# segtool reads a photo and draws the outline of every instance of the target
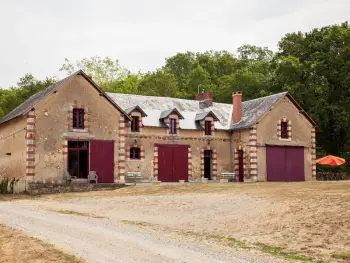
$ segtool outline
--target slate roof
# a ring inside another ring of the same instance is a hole
[[[215,121],[219,121],[219,120],[216,116],[212,111],[208,112],[205,112],[196,114],[195,121],[201,121],[207,117],[207,116],[211,114],[213,116],[214,120]]]
[[[31,96],[25,101],[5,116],[0,120],[0,124],[4,123],[21,115],[25,114],[31,110],[46,97],[51,94],[64,84],[67,81],[74,76],[78,75],[82,75],[83,76],[100,92],[102,96],[105,96],[107,100],[111,103],[119,110],[124,113],[126,112],[117,105],[115,103],[110,97],[106,96],[106,93],[93,81],[81,70],[78,70],[78,71],[67,77],[59,81],[58,82],[42,91],[35,94]]]
[[[141,112],[142,117],[146,117],[147,115],[142,109],[140,106],[136,105],[136,106],[131,107],[127,109],[125,109],[125,112],[130,115],[133,111],[137,110]]]
[[[160,119],[163,119],[169,117],[169,115],[170,115],[174,112],[176,112],[178,114],[179,118],[180,119],[184,119],[184,118],[180,112],[175,108],[174,109],[166,110],[161,112],[160,117]]]
[[[35,94],[31,96],[24,102],[17,107],[5,116],[0,120],[0,124],[4,123],[19,116],[28,112],[43,99],[49,94],[53,93],[56,90],[66,81],[72,76],[70,76],[58,82],[44,90]]]
[[[269,96],[256,99],[243,102],[242,105],[242,120],[236,124],[231,125],[231,129],[234,130],[242,129],[251,127],[256,124],[271,107],[280,99],[284,97],[289,93],[287,92],[282,92],[284,93],[280,93]]]
[[[232,114],[233,104],[215,103],[214,101],[211,107],[195,100],[190,100],[166,97],[147,96],[113,93],[106,93],[92,80],[82,71],[80,70],[42,91],[32,96],[0,120],[0,124],[4,123],[19,116],[27,113],[46,97],[51,94],[64,84],[70,78],[77,75],[83,75],[110,103],[124,114],[130,119],[129,114],[136,109],[140,109],[143,113],[143,126],[164,127],[164,123],[161,118],[168,115],[175,110],[178,111],[183,118],[180,118],[180,129],[198,129],[198,120],[202,119],[210,113],[216,116],[218,120],[214,124],[216,129],[221,130],[235,130],[249,128],[256,124],[263,116],[277,101],[286,96],[288,96],[294,104],[307,119],[319,130],[316,124],[301,108],[288,92],[284,92],[269,96],[242,102],[242,120],[236,124],[232,124]]]
[[[124,109],[137,105],[142,105],[142,108],[148,116],[143,119],[143,126],[160,127],[164,127],[163,123],[159,121],[163,113],[161,112],[173,110],[175,108],[181,113],[184,118],[180,120],[180,129],[199,129],[196,120],[200,114],[206,115],[211,111],[219,120],[214,124],[216,129],[222,130],[239,129],[249,128],[255,124],[271,107],[271,106],[289,93],[285,92],[253,100],[242,102],[242,120],[237,124],[231,125],[233,104],[215,103],[211,106],[204,108],[198,101],[165,97],[147,96],[113,93],[107,93],[114,101]]]

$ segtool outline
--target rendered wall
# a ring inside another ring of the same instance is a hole
[[[258,161],[258,181],[267,181],[266,160],[266,144],[291,146],[295,145],[300,146],[304,146],[304,168],[305,180],[308,181],[312,180],[312,133],[313,127],[312,125],[287,97],[284,97],[281,101],[274,105],[272,109],[261,120],[257,125]],[[279,120],[284,118],[291,122],[291,139],[282,139],[278,138],[278,134]]]
[[[0,178],[7,178],[10,180],[13,178],[25,179],[26,173],[26,141],[25,137],[26,133],[25,131],[26,125],[26,116],[21,116],[19,117],[0,125]]]
[[[78,75],[69,80],[53,94],[42,101],[35,109],[36,119],[36,151],[35,160],[36,172],[34,180],[42,181],[43,179],[49,182],[52,180],[59,181],[64,179],[64,171],[66,163],[67,153],[66,144],[68,140],[115,140],[115,145],[114,155],[115,161],[115,169],[114,174],[116,179],[118,176],[118,164],[119,158],[118,154],[119,148],[119,128],[120,112],[102,96],[100,96],[98,91],[82,76]],[[88,127],[87,132],[70,131],[67,120],[73,105],[80,107],[84,107],[87,112],[87,116],[85,125]]]

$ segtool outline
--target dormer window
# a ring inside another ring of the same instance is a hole
[[[174,118],[170,118],[169,121],[169,134],[175,134],[177,133],[176,126],[176,119]]]
[[[212,128],[211,130],[212,122],[210,121],[205,121],[205,135],[210,135],[208,136],[212,135]]]
[[[76,129],[84,129],[84,109],[73,109],[73,128]]]
[[[131,132],[139,132],[139,117],[137,116],[132,116],[131,127]]]
[[[282,139],[288,139],[288,123],[286,121],[282,121],[281,123],[281,127],[280,136]]]

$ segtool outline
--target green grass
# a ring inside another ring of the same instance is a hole
[[[334,253],[332,254],[332,258],[346,260],[350,260],[350,253],[340,252],[342,253]]]
[[[318,260],[314,259],[314,258],[302,255],[300,255],[294,252],[287,251],[283,248],[282,247],[274,246],[262,243],[255,243],[254,245],[257,247],[263,252],[270,255],[275,256],[283,257],[284,259],[291,260],[295,260],[305,262],[325,263],[327,263],[326,261]]]
[[[146,222],[138,221],[122,220],[121,221],[122,223],[131,225],[140,226],[151,226],[153,225]]]
[[[246,249],[250,249],[251,247],[249,246],[244,242],[232,237],[228,237],[210,234],[208,234],[200,233],[192,231],[188,231],[186,232],[182,232],[181,234],[185,236],[196,237],[202,240],[213,241],[220,243],[226,246],[237,248]]]
[[[284,258],[284,259],[304,262],[321,263],[327,263],[327,261],[319,260],[306,256],[298,254],[294,252],[286,251],[285,248],[270,245],[262,243],[256,243],[251,245],[243,241],[237,239],[233,237],[223,236],[212,234],[201,233],[193,231],[187,231],[183,232],[176,232],[183,236],[195,238],[204,241],[212,241],[225,246],[233,248],[240,249],[249,250],[254,249],[270,255],[272,256]],[[121,222],[127,224],[136,226],[149,227],[159,227],[159,225],[153,224],[147,222],[139,221],[121,220]],[[334,254],[334,258],[341,259],[348,259],[350,256],[350,254]],[[168,230],[171,231],[171,229]]]
[[[51,210],[57,213],[64,214],[80,216],[96,218],[106,218],[102,216],[97,216],[85,213],[69,210]]]

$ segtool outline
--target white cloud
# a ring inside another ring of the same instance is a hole
[[[305,31],[330,24],[339,23],[349,20],[350,1],[346,0],[296,0],[292,1],[268,0],[232,0],[191,0],[164,1],[160,0],[115,0],[74,0],[48,1],[44,0],[26,1],[0,0],[0,31],[2,35],[0,45],[0,86],[5,87],[15,84],[20,77],[29,72],[40,78],[54,75],[63,76],[58,70],[62,64],[65,57],[74,60],[97,55],[120,59],[120,63],[133,71],[147,71],[163,65],[165,58],[184,51],[227,50],[234,53],[241,44],[254,44],[276,49],[278,41],[288,32]]]

